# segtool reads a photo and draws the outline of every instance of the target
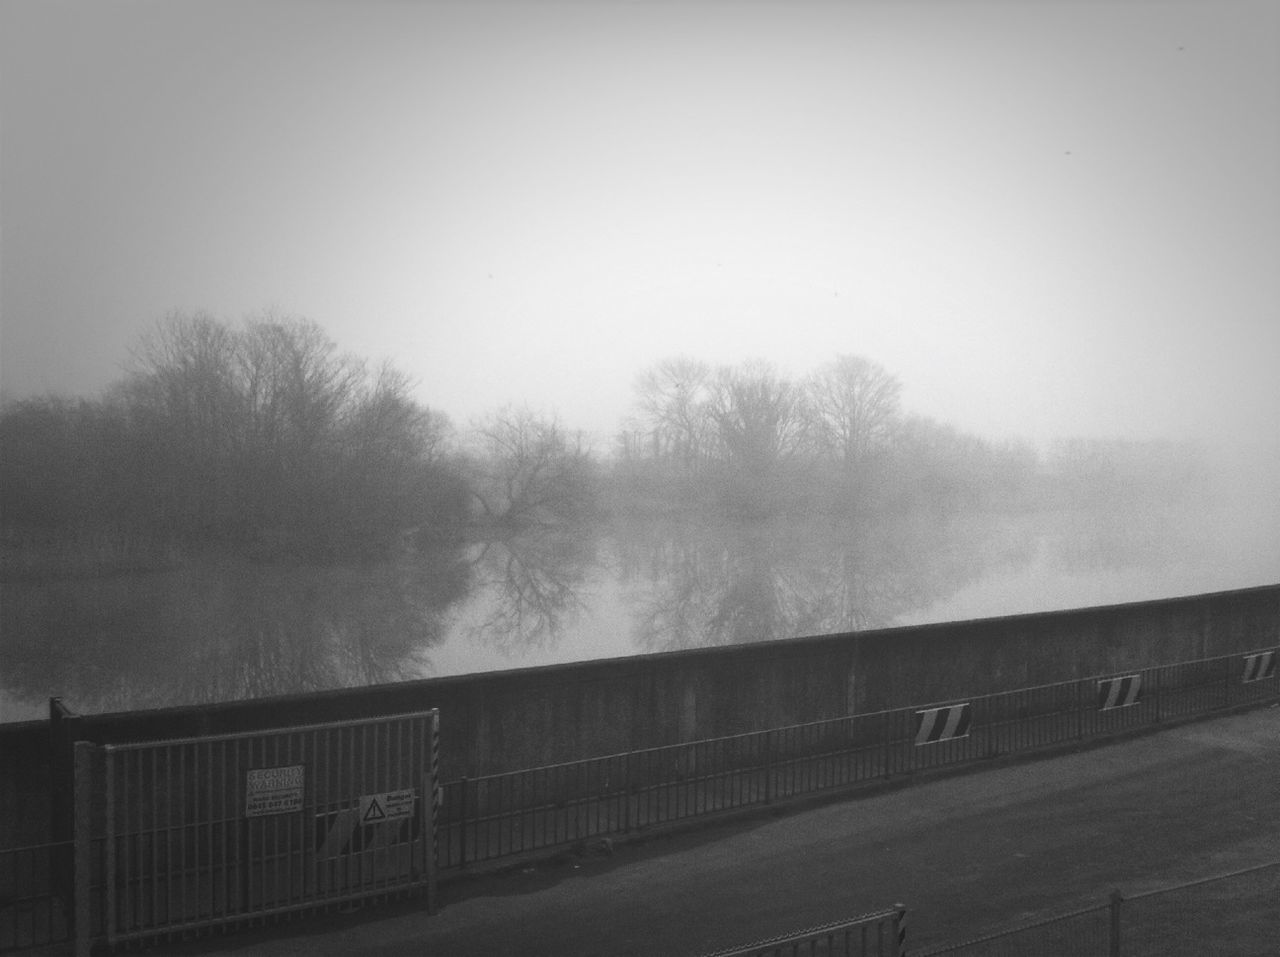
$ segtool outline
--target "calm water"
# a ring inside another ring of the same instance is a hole
[[[745,527],[683,522],[616,525],[575,535],[546,533],[464,547],[411,560],[352,568],[263,565],[229,557],[186,560],[161,570],[0,584],[0,720],[44,716],[51,694],[82,713],[220,700],[923,622],[961,619],[1197,593],[1280,581],[1280,508],[1246,508],[1189,511],[1117,509],[1108,514],[1051,513],[868,523],[844,527],[790,522]]]

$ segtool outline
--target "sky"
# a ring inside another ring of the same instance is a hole
[[[1280,378],[1280,3],[1197,2],[658,2],[317,2],[210,0],[0,0],[0,390],[7,399],[51,392],[94,396],[120,376],[138,334],[170,313],[205,311],[233,323],[269,312],[312,318],[346,351],[393,363],[416,379],[417,398],[462,426],[508,403],[523,404],[607,440],[633,410],[636,375],[664,357],[690,356],[718,366],[762,358],[796,379],[845,353],[870,357],[902,380],[905,409],[993,439],[1021,438],[1045,445],[1063,437],[1275,439]]]

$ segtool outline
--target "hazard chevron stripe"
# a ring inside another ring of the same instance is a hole
[[[1276,651],[1268,651],[1244,656],[1244,670],[1242,683],[1248,683],[1273,677],[1276,669]]]
[[[916,712],[916,724],[915,745],[919,746],[968,736],[971,722],[971,703],[955,705],[923,710]]]
[[[1142,677],[1139,673],[1127,676],[1098,680],[1098,710],[1104,710],[1126,707],[1140,703],[1142,696]]]

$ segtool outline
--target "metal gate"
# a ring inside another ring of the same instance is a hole
[[[183,932],[421,888],[427,891],[429,908],[435,909],[435,825],[438,802],[438,712],[434,710],[379,718],[197,738],[101,746],[98,761],[87,757],[77,766],[93,768],[88,789],[97,808],[80,806],[101,822],[100,885],[101,918],[92,922],[109,945],[129,940]],[[100,855],[85,847],[81,859],[87,862]]]

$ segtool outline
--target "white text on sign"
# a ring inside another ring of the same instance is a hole
[[[293,812],[302,810],[305,774],[303,765],[249,770],[246,779],[245,817],[252,817]]]

